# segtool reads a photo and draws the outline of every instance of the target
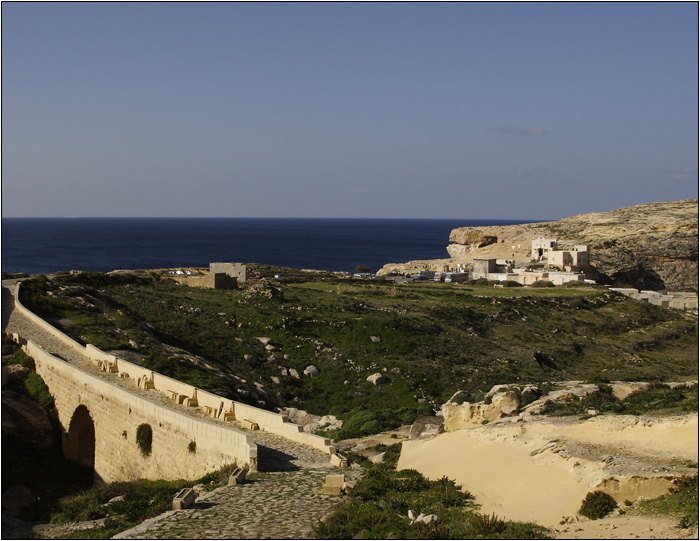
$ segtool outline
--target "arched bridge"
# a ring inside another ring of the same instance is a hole
[[[285,416],[219,397],[113,356],[90,345],[83,346],[59,331],[20,304],[16,285],[2,290],[3,326],[35,361],[37,373],[42,377],[54,398],[63,432],[63,449],[66,457],[94,468],[95,474],[105,481],[140,479],[195,479],[233,462],[255,470],[259,464],[255,433],[241,428],[264,430],[324,453],[332,464],[345,465],[341,456],[336,454],[330,440],[304,433],[299,426],[289,422]]]

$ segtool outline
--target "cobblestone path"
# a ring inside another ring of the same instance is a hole
[[[232,487],[221,487],[199,497],[194,507],[186,510],[167,512],[132,529],[116,535],[115,539],[305,539],[313,538],[313,525],[331,512],[333,506],[341,501],[341,497],[320,494],[326,474],[339,472],[338,470],[305,468],[296,471],[274,472],[259,472],[251,475],[245,484]],[[357,469],[345,470],[346,478],[356,478],[359,473]]]
[[[341,497],[320,494],[326,475],[344,473],[347,480],[357,480],[361,474],[361,467],[354,465],[348,469],[339,469],[332,466],[328,455],[315,449],[263,431],[251,432],[258,447],[259,471],[248,475],[247,482],[239,486],[221,487],[200,496],[192,508],[164,513],[116,536],[121,539],[304,539],[313,537],[313,525],[331,512],[333,506],[342,501]],[[2,329],[9,334],[15,332],[25,339],[34,340],[50,353],[59,356],[96,376],[168,407],[208,419],[203,412],[176,404],[160,393],[140,389],[131,382],[111,376],[100,370],[85,356],[66,346],[13,309],[14,300],[8,288],[2,287]],[[234,420],[233,425],[240,430],[246,431]]]
[[[250,474],[245,485],[218,488],[199,497],[194,507],[184,510],[167,512],[132,529],[118,534],[114,539],[304,539],[313,538],[313,526],[332,511],[333,506],[342,501],[341,497],[320,494],[326,475],[344,473],[347,480],[356,480],[361,474],[361,467],[354,465],[348,469],[340,470],[331,466],[326,455],[312,448],[294,443],[277,436],[263,432],[254,432],[259,452],[259,472]]]

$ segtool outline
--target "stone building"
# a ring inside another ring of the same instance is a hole
[[[246,278],[246,265],[239,263],[218,263],[211,263],[208,274],[197,276],[188,276],[183,279],[176,279],[183,284],[192,287],[215,289],[236,289],[239,282],[245,282]]]
[[[586,269],[590,262],[590,247],[586,245],[576,245],[573,250],[553,250],[548,253],[548,265],[557,266],[562,270],[566,270],[576,272]]]
[[[557,239],[547,239],[541,236],[532,241],[531,256],[531,260],[538,262],[548,258],[548,254],[550,251],[557,250]]]

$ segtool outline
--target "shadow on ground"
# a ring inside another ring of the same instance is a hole
[[[300,469],[292,460],[296,459],[296,457],[281,451],[258,444],[258,471],[263,472],[296,471]]]

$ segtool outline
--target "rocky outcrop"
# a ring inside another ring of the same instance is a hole
[[[451,266],[472,262],[474,258],[515,258],[517,263],[527,263],[530,259],[531,241],[540,236],[557,239],[561,249],[585,244],[591,246],[591,261],[600,274],[597,280],[617,286],[627,286],[639,289],[696,290],[698,286],[698,199],[653,203],[623,208],[607,212],[577,215],[557,221],[505,226],[456,228],[452,231],[447,249],[450,259],[386,265],[379,274],[387,274],[392,271],[407,272],[423,268],[437,270],[446,265]]]
[[[45,448],[52,447],[51,427],[47,412],[39,403],[11,390],[2,390],[2,438],[18,438],[30,442],[38,447]]]
[[[459,403],[455,401],[461,398],[463,392],[459,391],[447,403],[442,405],[441,409],[444,420],[445,430],[456,430],[479,426],[487,422],[493,421],[512,414],[518,411],[521,403],[520,396],[520,389],[511,389],[504,386],[496,386],[485,396],[483,401],[473,403],[467,402]]]
[[[307,433],[315,433],[318,429],[329,430],[342,428],[343,421],[338,419],[334,415],[317,416],[296,408],[284,408],[282,413],[286,414],[290,422],[302,426],[303,431]]]

